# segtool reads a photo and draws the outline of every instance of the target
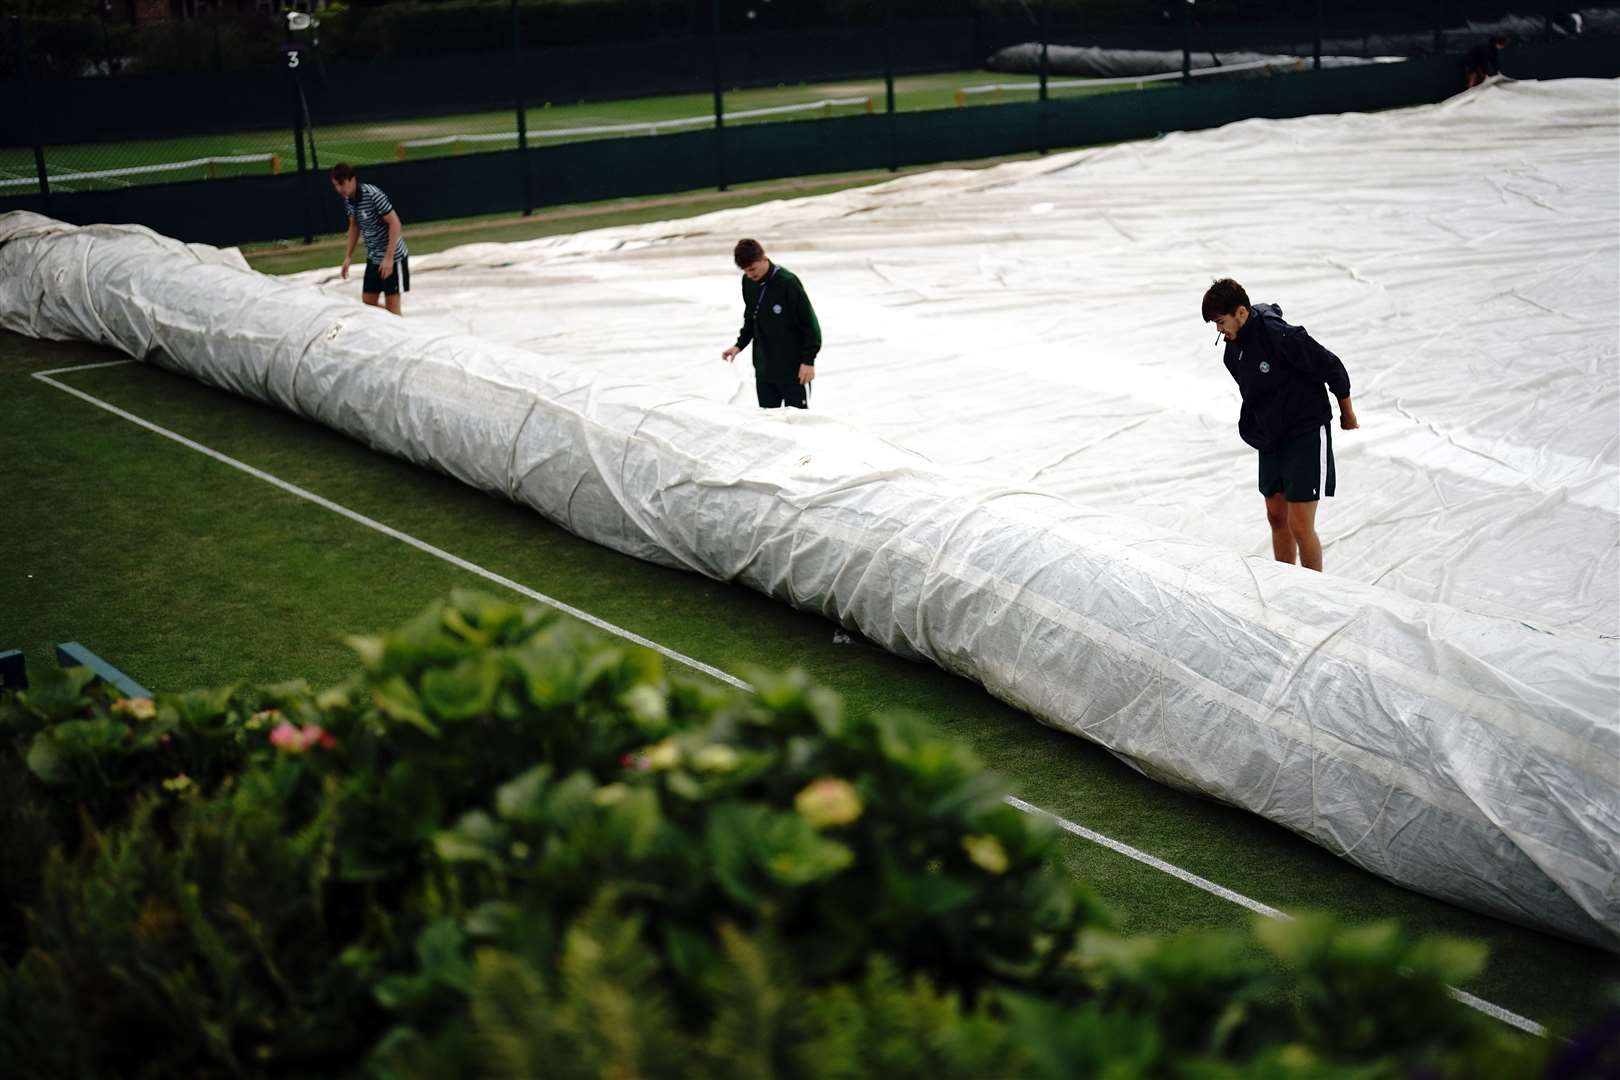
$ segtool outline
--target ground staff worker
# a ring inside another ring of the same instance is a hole
[[[822,343],[820,324],[803,286],[796,275],[770,261],[758,241],[744,238],[734,248],[734,262],[743,271],[742,292],[745,317],[736,343],[720,354],[728,363],[752,342],[754,346],[753,361],[759,406],[765,409],[786,406],[808,408],[809,386],[815,376],[815,360]]]
[[[366,263],[362,292],[363,302],[374,307],[382,300],[387,310],[396,315],[401,315],[401,293],[409,291],[408,251],[402,233],[402,224],[388,197],[374,185],[361,183],[352,167],[346,163],[339,163],[330,171],[333,188],[343,201],[349,219],[347,241],[340,277],[347,280],[356,242],[363,238],[366,251]]]
[[[1215,324],[1225,342],[1224,363],[1239,387],[1242,403],[1239,421],[1239,436],[1258,451],[1258,486],[1264,498],[1275,560],[1319,571],[1323,568],[1322,546],[1314,525],[1320,497],[1333,497],[1336,483],[1331,434],[1332,408],[1325,388],[1339,401],[1341,425],[1346,431],[1359,427],[1350,396],[1350,380],[1341,360],[1310,337],[1304,328],[1285,323],[1279,306],[1251,303],[1242,285],[1225,277],[1212,283],[1202,301],[1202,318]]]

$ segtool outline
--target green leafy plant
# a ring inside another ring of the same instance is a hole
[[[912,716],[848,716],[837,697],[796,673],[752,672],[752,696],[668,675],[657,655],[608,640],[547,612],[460,592],[387,635],[354,639],[359,671],[319,692],[301,683],[122,699],[69,670],[0,701],[9,820],[34,826],[34,838],[5,847],[7,900],[24,913],[0,943],[0,1060],[21,1075],[715,1076],[1324,1076],[1518,1076],[1533,1073],[1543,1049],[1458,1006],[1444,989],[1481,963],[1476,947],[1310,917],[1239,933],[1124,939],[1088,889],[1054,870],[1052,827],[1005,805],[1005,786],[964,749]]]

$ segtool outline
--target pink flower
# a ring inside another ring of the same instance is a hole
[[[292,753],[302,753],[314,748],[329,750],[335,747],[336,742],[332,735],[319,725],[305,724],[301,730],[290,723],[284,722],[274,728],[269,737],[271,744],[281,750]]]
[[[269,743],[278,749],[293,753],[301,753],[306,749],[302,734],[292,723],[283,722],[275,727],[269,735]]]

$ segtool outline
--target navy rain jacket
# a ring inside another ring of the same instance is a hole
[[[1255,304],[1235,340],[1227,343],[1223,362],[1238,384],[1243,401],[1239,422],[1239,434],[1246,443],[1261,451],[1271,451],[1306,430],[1331,422],[1333,409],[1324,387],[1339,399],[1350,396],[1350,379],[1340,359],[1311,338],[1304,328],[1285,323],[1279,305]]]

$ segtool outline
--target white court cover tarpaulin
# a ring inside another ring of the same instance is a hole
[[[1095,740],[1158,778],[1252,809],[1397,882],[1483,910],[1616,949],[1620,936],[1620,105],[1614,82],[1499,83],[1436,106],[1377,114],[1260,121],[968,172],[934,172],[867,189],[662,223],[414,257],[406,321],[365,309],[332,271],[274,280],[139,229],[66,227],[28,214],[0,218],[0,325],[39,336],[87,338],[321,420],[381,448],[525,502],[584,536],[642,557],[746,584],[833,618],[891,649],[969,676],[1050,724]],[[1237,395],[1198,302],[1211,277],[1233,275],[1337,353],[1349,369],[1362,430],[1336,433],[1339,494],[1320,508],[1326,576],[1272,563],[1253,457],[1236,436]],[[811,413],[765,414],[753,408],[749,370],[720,362],[742,314],[731,243],[751,235],[804,280],[826,331]]]

